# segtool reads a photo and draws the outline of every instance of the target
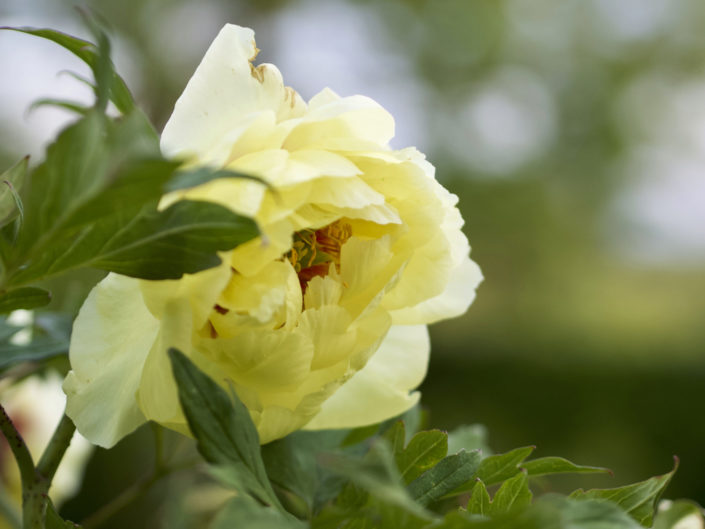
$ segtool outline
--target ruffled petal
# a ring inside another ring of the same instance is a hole
[[[252,114],[262,111],[273,111],[278,121],[300,116],[305,111],[305,104],[293,90],[284,86],[281,74],[274,65],[264,64],[255,68],[251,62],[257,54],[253,30],[227,23],[222,29],[209,48],[176,104],[174,111],[162,132],[161,147],[168,156],[197,157],[201,162],[223,165],[225,152],[221,151],[209,160],[207,155],[220,140]]]
[[[475,299],[476,289],[484,278],[478,265],[467,256],[456,269],[452,271],[447,285],[444,292],[415,306],[396,310],[390,312],[395,325],[400,324],[406,325],[423,323],[430,324],[444,319],[456,317],[464,314]]]
[[[62,387],[67,395],[67,414],[75,423],[79,432],[95,444],[109,448],[140,425],[146,420],[137,403],[136,396],[146,358],[156,339],[160,324],[147,309],[143,301],[138,280],[114,274],[110,274],[93,289],[82,307],[74,324],[69,354],[72,367]]]
[[[365,366],[323,403],[321,410],[304,428],[312,430],[336,428],[352,428],[376,423],[403,413],[417,403],[420,396],[419,392],[408,393],[420,384],[426,374],[430,349],[430,344],[426,325],[416,326],[393,326],[377,351]]]

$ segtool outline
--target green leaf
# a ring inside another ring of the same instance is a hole
[[[30,287],[24,287],[12,290],[0,295],[0,313],[7,313],[17,309],[33,309],[47,305],[51,300],[51,296],[49,292],[40,288]]]
[[[529,446],[516,449],[509,452],[488,457],[482,461],[476,473],[475,477],[481,480],[488,486],[499,483],[516,475],[519,471],[519,465],[532,453],[535,448],[534,446]]]
[[[70,242],[59,240],[36,261],[10,279],[14,282],[23,283],[82,267],[92,267],[144,279],[178,279],[185,273],[193,273],[219,265],[220,259],[215,252],[229,250],[259,234],[255,223],[215,203],[195,201],[178,201],[165,210],[142,214],[133,214],[128,210],[97,223],[85,230]]]
[[[520,472],[515,476],[505,481],[496,493],[490,505],[490,514],[494,516],[503,513],[530,505],[532,497],[532,494],[528,487],[528,475],[524,472]]]
[[[245,496],[234,498],[227,503],[224,508],[219,511],[210,527],[214,529],[231,529],[245,526],[249,529],[302,529],[308,526],[304,523],[273,508],[260,505],[254,500]]]
[[[22,212],[22,203],[18,195],[26,179],[29,157],[24,157],[23,159],[0,175],[0,227],[11,221],[17,214]]]
[[[403,480],[407,485],[415,479],[427,470],[434,466],[446,456],[448,449],[447,434],[439,430],[421,431],[413,436],[405,449],[395,454],[395,459]]]
[[[90,261],[90,266],[144,279],[177,279],[185,273],[193,273],[219,265],[220,259],[215,252],[229,250],[259,235],[257,227],[252,220],[240,216],[226,208],[215,203],[194,201],[179,201],[163,211],[141,217],[110,239],[102,248],[100,254]]]
[[[45,523],[46,529],[80,529],[79,525],[73,522],[63,519],[57,512],[50,499],[47,507]]]
[[[470,499],[467,506],[467,511],[472,514],[488,516],[490,512],[490,496],[483,482],[478,480],[473,487]]]
[[[682,500],[678,500],[663,508],[665,501],[659,506],[659,510],[654,520],[653,529],[675,529],[678,524],[683,522],[683,527],[687,526],[685,520],[694,522],[686,527],[701,527],[705,527],[705,521],[702,508],[693,502]]]
[[[676,457],[673,471],[661,476],[657,476],[641,482],[622,487],[610,489],[594,489],[586,491],[580,489],[572,493],[569,497],[579,499],[602,499],[614,502],[641,524],[649,526],[652,521],[657,502],[678,468],[679,461]]]
[[[537,459],[523,462],[522,467],[527,471],[529,476],[536,476],[553,474],[574,473],[607,473],[611,474],[610,470],[602,467],[586,466],[577,465],[561,457],[545,457]]]
[[[198,450],[208,462],[232,472],[233,482],[241,485],[241,490],[247,491],[264,503],[283,509],[275,495],[267,476],[260,452],[259,437],[246,406],[234,395],[233,401],[225,391],[199,369],[181,352],[173,348],[168,351],[178,388],[179,398],[190,429],[197,441]]]
[[[445,457],[432,468],[422,474],[409,484],[407,488],[412,498],[422,505],[426,505],[439,499],[446,494],[469,481],[479,467],[481,457],[478,451],[468,452],[462,450],[457,454]]]
[[[209,182],[213,180],[225,178],[245,179],[254,181],[268,187],[270,186],[265,181],[258,177],[239,172],[223,169],[215,169],[207,167],[199,167],[194,169],[178,171],[171,179],[166,187],[165,191],[170,192],[195,187]]]
[[[51,106],[61,108],[82,116],[90,112],[90,107],[87,107],[78,102],[52,98],[44,98],[33,101],[28,110],[29,113],[39,108],[45,106]]]
[[[319,459],[324,467],[329,470],[349,479],[352,483],[369,492],[372,497],[381,502],[399,507],[406,512],[422,518],[427,518],[428,514],[418,503],[414,502],[403,485],[392,454],[387,444],[383,442],[374,443],[363,459],[342,454],[322,454]]]
[[[32,340],[29,344],[23,345],[18,345],[7,343],[0,344],[0,372],[18,363],[32,361],[38,361],[68,353],[68,341],[42,336]]]
[[[103,66],[100,62],[100,57],[96,45],[90,42],[52,29],[44,28],[20,27],[0,27],[2,29],[17,31],[50,40],[63,47],[85,62],[93,71],[98,81],[105,75]],[[123,79],[115,72],[111,66],[109,72],[109,97],[119,111],[125,114],[133,110],[135,105],[132,96]]]
[[[473,477],[481,480],[488,486],[499,483],[516,475],[519,471],[519,466],[532,452],[536,448],[533,446],[529,446],[516,449],[506,453],[494,455],[486,458],[482,460],[477,471]],[[449,497],[470,492],[475,484],[471,482],[457,488],[449,493]]]

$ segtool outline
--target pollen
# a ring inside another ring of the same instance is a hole
[[[330,263],[334,264],[337,271],[340,271],[340,264],[341,248],[352,235],[351,225],[341,220],[335,222],[317,230],[305,229],[295,233],[291,250],[285,256],[290,262],[297,273],[303,291],[305,291],[307,283],[314,277],[319,276],[323,277],[328,274]]]

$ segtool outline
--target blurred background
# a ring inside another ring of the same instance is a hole
[[[416,145],[437,167],[439,180],[459,196],[473,255],[486,276],[468,315],[432,328],[433,351],[429,375],[422,388],[431,426],[449,429],[468,422],[486,424],[495,452],[535,443],[537,456],[562,455],[579,463],[609,466],[616,476],[580,479],[587,486],[613,487],[670,470],[674,453],[682,463],[667,497],[690,497],[705,504],[705,424],[702,399],[705,388],[705,31],[705,3],[699,0],[256,0],[125,0],[114,2],[84,1],[112,24],[117,67],[159,130],[213,37],[226,21],[255,28],[261,61],[276,63],[287,82],[307,99],[327,85],[342,95],[367,94],[385,106],[398,121],[394,147]],[[40,159],[44,146],[71,117],[57,108],[26,109],[39,97],[66,97],[90,102],[90,91],[62,70],[89,73],[77,59],[53,44],[24,35],[0,31],[0,167],[6,167],[27,152]],[[70,0],[4,0],[0,5],[0,25],[46,26],[87,37]],[[116,488],[138,475],[151,455],[147,430],[118,445],[121,469],[112,469]],[[66,504],[66,515],[80,518],[89,504],[111,495],[101,478],[111,457],[99,450],[90,462],[83,497]],[[83,274],[60,288],[50,309],[74,313],[96,278]],[[569,480],[550,483],[550,487],[570,487]],[[115,518],[114,527],[124,527],[127,519]]]

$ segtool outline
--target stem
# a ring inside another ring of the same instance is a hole
[[[5,437],[19,467],[23,489],[34,481],[35,476],[34,469],[34,463],[30,453],[22,437],[15,427],[2,405],[0,405],[0,429]]]
[[[61,419],[44,452],[37,465],[37,472],[50,484],[63,457],[70,444],[76,428],[70,418],[64,414]]]
[[[64,414],[56,428],[34,472],[34,480],[26,487],[23,481],[23,529],[44,529],[46,513],[49,498],[48,493],[55,473],[70,443],[74,433],[75,427],[71,420]]]

